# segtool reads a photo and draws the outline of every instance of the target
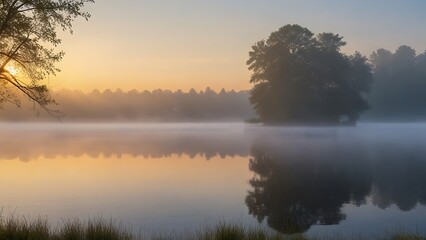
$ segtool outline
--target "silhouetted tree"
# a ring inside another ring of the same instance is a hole
[[[338,123],[343,116],[347,117],[350,122],[354,123],[362,112],[368,109],[368,105],[362,94],[368,92],[371,84],[372,78],[371,68],[365,57],[358,53],[350,56],[341,53],[340,48],[346,45],[341,36],[331,33],[323,33],[316,36],[310,31],[298,25],[286,25],[270,35],[266,41],[260,41],[253,46],[247,63],[253,72],[250,82],[256,84],[251,91],[250,100],[258,114],[264,122],[309,123]]]
[[[20,106],[20,101],[17,94],[22,93],[31,100],[37,103],[43,109],[52,114],[57,115],[59,112],[48,109],[48,105],[54,103],[54,101],[49,94],[47,87],[39,82],[47,76],[55,73],[59,71],[54,64],[61,60],[64,54],[63,52],[55,52],[54,48],[60,44],[61,40],[57,35],[57,29],[69,30],[72,34],[72,23],[75,18],[81,17],[87,19],[91,16],[87,13],[82,11],[82,7],[89,2],[95,2],[93,0],[3,0],[0,3],[0,82],[1,86],[0,93],[0,101],[7,101]],[[19,69],[19,74],[14,73],[15,69]]]
[[[366,118],[381,120],[422,120],[426,118],[426,63],[426,53],[417,56],[415,50],[408,46],[400,46],[394,53],[384,49],[379,49],[371,54],[371,61],[373,65],[374,75],[374,81],[372,90],[369,98],[372,108],[367,114]]]

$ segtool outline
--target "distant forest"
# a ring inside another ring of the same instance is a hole
[[[218,121],[242,121],[256,116],[249,103],[249,91],[226,91],[223,89],[217,93],[208,87],[205,90],[197,92],[194,88],[187,92],[179,90],[174,92],[167,90],[144,91],[140,92],[135,90],[125,92],[119,89],[115,91],[107,90],[102,92],[95,90],[89,93],[85,93],[81,91],[62,90],[51,93],[59,105],[50,107],[60,109],[65,115],[62,119],[63,122],[152,122],[159,121],[163,122]],[[20,109],[10,104],[2,104],[3,108],[0,113],[0,121],[57,121],[51,116],[40,110],[38,118],[33,111],[27,111],[33,107],[27,102],[23,101],[23,105]]]
[[[191,90],[187,92],[166,90],[142,91],[133,90],[126,92],[119,89],[102,91],[96,90],[86,93],[81,91],[61,90],[52,92],[52,96],[59,105],[49,107],[62,111],[65,115],[61,120],[65,122],[186,122],[231,121],[240,122],[257,117],[250,102],[250,91],[227,91],[223,89],[217,92],[209,88],[202,91]],[[426,121],[426,52],[419,54],[412,48],[408,46],[401,46],[393,52],[385,49],[379,49],[371,54],[369,61],[372,67],[373,81],[370,92],[365,97],[370,107],[361,117],[360,121]],[[7,122],[48,121],[54,122],[58,120],[41,110],[38,117],[36,112],[30,110],[36,107],[31,101],[23,100],[21,108],[5,102],[0,104],[0,121]]]
[[[402,45],[394,52],[384,49],[380,49],[376,51],[371,55],[370,59],[373,69],[373,82],[371,91],[368,97],[370,108],[364,115],[364,120],[383,121],[419,121],[426,120],[426,52],[417,55],[416,50],[408,46]]]

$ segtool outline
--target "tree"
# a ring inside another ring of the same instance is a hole
[[[341,53],[341,47],[346,45],[341,36],[331,33],[323,33],[316,36],[309,30],[298,25],[286,25],[270,35],[269,39],[260,41],[252,47],[247,64],[253,72],[250,82],[256,84],[251,91],[250,100],[262,121],[272,123],[280,122],[289,123],[339,123],[342,117],[346,117],[348,121],[354,123],[362,112],[369,108],[363,94],[368,92],[372,81],[371,68],[365,57],[358,53],[350,56]]]
[[[407,120],[411,121],[424,120],[426,117],[426,95],[424,94],[426,90],[426,52],[416,56],[416,51],[411,47],[402,45],[393,54],[390,50],[380,49],[372,53],[371,58],[374,74],[374,82],[369,99],[372,106],[372,110],[367,112],[367,118],[377,120],[391,120],[396,121]]]
[[[0,102],[6,101],[20,106],[20,101],[19,94],[22,94],[28,98],[50,114],[58,117],[60,112],[49,109],[49,104],[55,104],[54,99],[50,96],[49,91],[46,85],[42,84],[42,80],[48,76],[56,73],[60,70],[54,65],[63,58],[64,52],[54,50],[62,42],[57,33],[57,29],[60,28],[64,31],[70,31],[72,34],[72,24],[75,19],[80,17],[87,20],[91,15],[81,10],[86,3],[93,2],[95,0],[2,0],[0,4],[0,82],[1,86],[0,93]]]

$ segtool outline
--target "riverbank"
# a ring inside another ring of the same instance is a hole
[[[206,227],[196,232],[189,232],[183,235],[179,235],[171,233],[158,233],[148,236],[142,232],[136,236],[128,228],[111,220],[106,221],[101,219],[87,221],[73,220],[64,221],[55,226],[51,226],[46,219],[39,219],[31,221],[26,219],[8,218],[0,218],[0,239],[15,240],[176,240],[174,239],[183,240],[307,240],[332,239],[341,240],[350,239],[407,240],[424,240],[426,237],[414,234],[406,234],[400,233],[388,234],[374,238],[364,238],[361,233],[355,237],[347,237],[339,235],[319,238],[308,238],[302,234],[298,234],[290,236],[285,236],[281,234],[263,229],[258,229],[248,228],[238,224],[220,223],[216,226],[212,227]]]

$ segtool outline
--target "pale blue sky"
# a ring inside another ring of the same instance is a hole
[[[149,89],[162,88],[187,90],[192,87],[202,89],[208,86],[218,89],[222,87],[238,89],[250,88],[248,81],[250,74],[245,64],[251,46],[257,41],[268,37],[271,32],[286,24],[299,24],[316,33],[323,32],[331,32],[341,34],[349,44],[343,51],[351,53],[357,50],[366,55],[381,47],[393,50],[403,44],[410,45],[422,53],[426,48],[426,0],[358,0],[354,1],[334,0],[209,0],[99,0],[87,8],[92,14],[92,19],[87,23],[79,21],[75,24],[75,35],[64,37],[64,44],[60,47],[68,53],[61,67],[63,71],[55,80],[60,87],[88,90],[94,88]]]

